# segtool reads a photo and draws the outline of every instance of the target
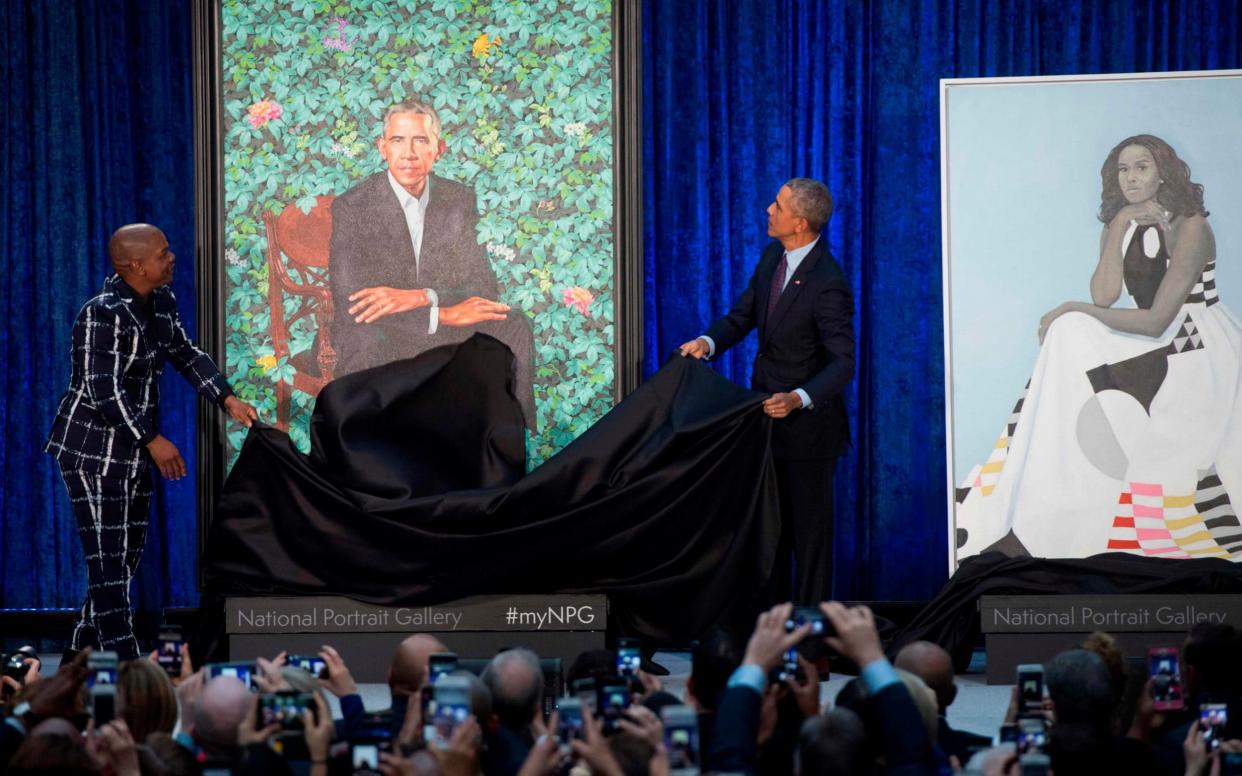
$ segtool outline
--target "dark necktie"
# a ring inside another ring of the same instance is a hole
[[[783,290],[788,266],[787,255],[783,255],[777,266],[772,280],[767,307],[767,320],[771,318]]]

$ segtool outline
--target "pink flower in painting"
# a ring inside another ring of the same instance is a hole
[[[567,306],[575,308],[584,315],[588,315],[588,307],[595,297],[589,290],[576,286],[564,289],[562,296],[562,303]]]
[[[335,36],[325,36],[322,40],[323,45],[328,48],[343,52],[348,52],[351,48],[354,38],[345,36],[348,28],[348,22],[342,17],[337,16],[334,21],[334,24],[336,32]]]
[[[265,100],[253,104],[248,110],[248,120],[252,127],[257,129],[262,127],[272,120],[280,118],[283,113],[283,108],[276,101]]]

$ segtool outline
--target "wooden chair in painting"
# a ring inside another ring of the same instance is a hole
[[[328,276],[329,244],[332,230],[331,209],[333,196],[320,196],[309,213],[304,213],[295,205],[288,203],[279,216],[265,211],[263,216],[268,248],[269,302],[271,313],[271,334],[276,360],[290,356],[289,331],[299,320],[310,319],[313,329],[318,332],[312,347],[293,356],[289,362],[295,369],[291,383],[282,379],[276,383],[277,413],[277,428],[288,431],[293,389],[314,396],[332,379],[338,356],[331,343],[331,325],[334,311]],[[303,301],[294,313],[286,317],[284,304],[287,296],[303,297]]]

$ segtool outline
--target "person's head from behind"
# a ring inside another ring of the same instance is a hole
[[[1045,667],[1044,678],[1057,727],[1072,725],[1086,729],[1095,734],[1108,734],[1114,708],[1112,687],[1107,667],[1098,655],[1084,649],[1073,649],[1058,654]]]
[[[135,741],[143,742],[149,734],[157,732],[172,733],[177,721],[178,709],[175,691],[166,673],[160,666],[146,659],[140,659],[123,663],[118,671],[117,704],[117,713],[126,723]]]
[[[442,127],[437,113],[429,104],[412,100],[395,104],[388,109],[384,118],[381,135],[377,141],[377,147],[393,178],[412,195],[420,196],[428,176],[431,172],[435,162],[444,151],[445,145],[441,137]]]
[[[912,699],[922,719],[929,741],[936,744],[938,731],[938,706],[935,692],[919,677],[907,671],[900,669],[895,669],[898,675]]]
[[[165,733],[154,733],[146,738],[145,745],[158,760],[162,762],[169,776],[199,776],[202,772],[202,767],[198,762],[193,752],[170,735]]]
[[[938,645],[927,641],[916,641],[906,646],[898,653],[894,665],[919,677],[935,694],[939,713],[942,717],[956,698],[957,690],[952,659],[948,652]]]
[[[613,676],[617,673],[616,652],[606,649],[597,649],[580,653],[573,662],[566,673],[566,685],[572,687],[574,682],[588,678],[596,679]]]
[[[83,737],[73,725],[64,719],[54,718],[45,721],[35,726],[9,761],[5,774],[54,774],[68,776],[75,776],[100,773],[86,748]]]
[[[543,680],[538,656],[528,649],[518,648],[499,653],[489,663],[482,674],[482,680],[491,693],[493,713],[500,725],[516,733],[526,733],[539,711],[542,696]]]
[[[431,654],[451,651],[435,637],[425,634],[414,634],[403,640],[398,647],[388,672],[388,683],[392,695],[410,696],[418,694],[428,678],[428,662]]]
[[[194,708],[193,741],[209,755],[228,755],[236,749],[238,728],[247,715],[251,704],[251,695],[245,684],[235,677],[219,676],[207,682]]]
[[[1115,639],[1107,633],[1102,631],[1095,631],[1082,643],[1082,648],[1099,655],[1108,670],[1115,708],[1121,704],[1125,693],[1127,681],[1127,668],[1125,658]]]
[[[650,772],[651,761],[657,751],[647,740],[632,733],[623,731],[609,737],[608,742],[609,749],[620,768],[621,772],[625,776],[647,776]]]
[[[805,721],[800,731],[795,765],[797,773],[803,776],[851,776],[872,773],[872,768],[864,725],[856,713],[848,709],[838,707]]]
[[[724,627],[716,627],[694,646],[691,657],[692,662],[691,673],[687,681],[686,690],[690,701],[700,713],[714,711],[721,695],[725,690],[729,678],[741,662],[743,655],[743,645],[733,631]]]
[[[1183,648],[1183,672],[1187,693],[1193,697],[1205,694],[1233,697],[1242,691],[1242,638],[1231,624],[1201,622],[1195,625],[1190,631]]]

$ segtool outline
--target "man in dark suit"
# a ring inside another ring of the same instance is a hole
[[[70,386],[61,401],[45,450],[56,457],[68,489],[87,560],[89,589],[74,628],[70,650],[79,650],[88,643],[117,652],[122,660],[140,656],[132,628],[129,587],[144,545],[151,488],[149,466],[152,462],[166,479],[180,479],[187,471],[177,447],[160,433],[158,413],[160,376],[168,361],[208,400],[223,407],[232,418],[248,426],[258,417],[253,407],[237,398],[211,359],[188,339],[179,319],[171,283],[175,256],[161,230],[148,224],[131,224],[116,230],[108,245],[114,272],[100,292],[83,306],[74,324]]]
[[[432,174],[433,166],[445,149],[439,117],[430,105],[411,101],[394,105],[386,113],[377,148],[388,169],[368,177],[333,201],[329,268],[334,310],[332,336],[339,358],[335,372],[339,376],[418,354],[431,347],[461,341],[478,330],[499,338],[516,354],[516,394],[532,425],[534,413],[530,366],[533,349],[530,328],[522,316],[508,317],[509,306],[498,302],[499,283],[477,239],[478,212],[473,188]]]
[[[752,388],[770,394],[762,410],[774,419],[772,442],[782,513],[782,550],[776,570],[776,596],[809,604],[831,598],[832,524],[832,483],[836,459],[848,445],[849,434],[843,394],[854,373],[853,301],[850,285],[819,234],[832,215],[832,197],[822,182],[794,177],[782,187],[768,209],[768,234],[775,239],[764,251],[745,292],[729,312],[710,327],[706,334],[681,346],[682,356],[712,358],[741,341],[753,328],[758,330],[759,348],[753,364]],[[797,578],[791,592],[788,559],[792,551]]]

